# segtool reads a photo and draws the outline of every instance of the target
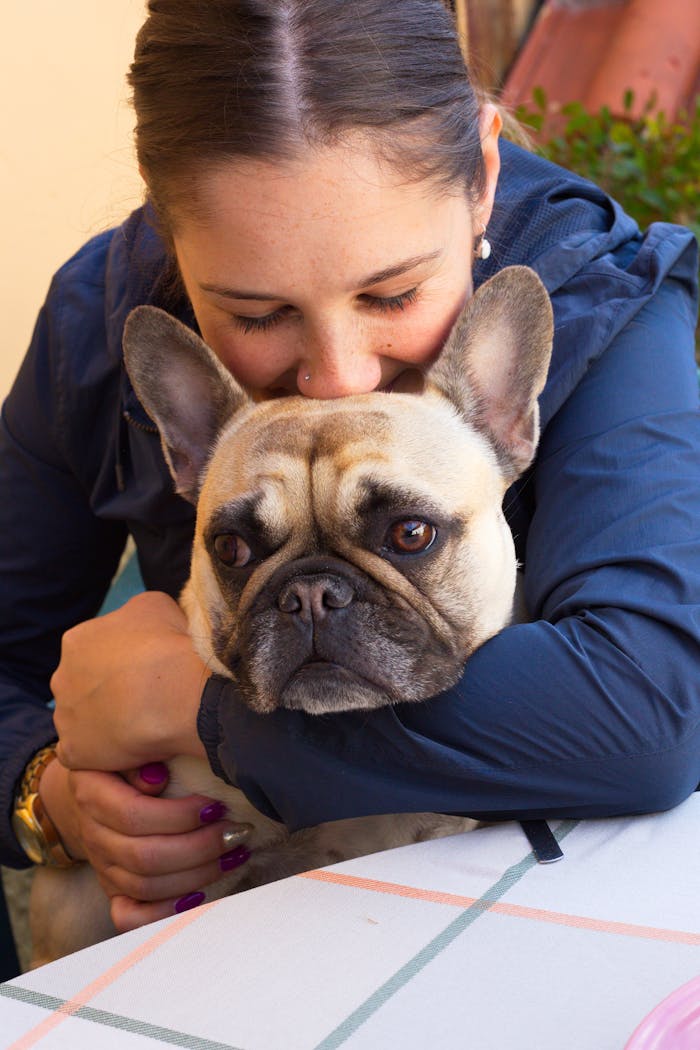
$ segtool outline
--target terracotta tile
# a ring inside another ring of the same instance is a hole
[[[692,105],[700,82],[700,3],[694,0],[577,0],[547,0],[506,81],[502,95],[503,101],[510,106],[531,102],[533,87],[543,87],[551,103],[560,104],[577,100],[593,111],[606,104],[616,113],[622,113],[624,93],[630,89],[634,92],[636,109],[641,109],[652,93],[656,93],[659,108],[671,117]]]

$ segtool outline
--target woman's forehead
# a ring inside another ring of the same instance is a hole
[[[180,204],[178,215],[186,220],[198,217],[200,222],[214,221],[223,206],[236,206],[234,197],[239,194],[252,204],[281,215],[291,193],[296,203],[308,199],[320,210],[340,192],[347,204],[356,199],[362,200],[368,192],[373,196],[400,194],[405,189],[407,199],[425,199],[427,207],[438,198],[467,195],[461,182],[448,191],[444,182],[435,178],[409,178],[384,157],[370,134],[357,132],[331,144],[305,144],[294,156],[275,158],[238,157],[220,161],[188,181],[188,192]],[[307,194],[298,193],[306,187]]]
[[[313,151],[305,158],[277,163],[248,160],[221,166],[201,179],[197,215],[179,212],[175,244],[181,265],[201,283],[216,284],[236,270],[255,285],[290,271],[303,260],[304,268],[317,268],[319,278],[335,266],[356,288],[368,284],[367,278],[413,259],[430,261],[443,253],[452,237],[471,217],[465,194],[436,194],[434,186],[402,179],[367,150],[334,147]],[[241,290],[266,291],[263,286]]]

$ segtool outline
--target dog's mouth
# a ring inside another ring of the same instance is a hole
[[[311,658],[300,665],[295,674],[325,672],[323,673],[345,670],[341,665],[334,661],[318,658]]]
[[[314,656],[303,662],[289,677],[287,688],[294,681],[307,684],[316,679],[330,680],[335,683],[344,682],[364,685],[369,688],[385,692],[387,684],[376,681],[361,673],[355,668],[333,660]]]
[[[395,702],[397,698],[387,691],[386,686],[370,679],[356,671],[339,663],[314,657],[301,664],[290,676],[279,697],[278,705],[289,710],[303,710],[309,713],[317,714],[343,710],[364,709],[382,706]]]

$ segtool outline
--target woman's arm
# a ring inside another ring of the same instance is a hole
[[[527,545],[527,591],[535,622],[509,628],[474,654],[458,687],[424,703],[320,718],[282,711],[262,717],[250,713],[225,679],[208,679],[197,725],[214,771],[240,785],[256,805],[294,828],[346,816],[405,810],[433,810],[500,817],[545,814],[595,815],[636,812],[673,806],[700,781],[700,615],[700,437],[689,289],[669,278],[586,373],[545,431],[533,480],[536,506]],[[147,655],[137,676],[143,688],[114,709],[106,681],[90,697],[115,751],[131,759],[150,745],[123,732],[127,712],[151,704],[154,724],[167,718],[167,701],[157,693]],[[159,617],[151,616],[151,646],[170,654],[178,706],[193,726],[199,703],[197,684],[183,651],[184,617],[177,627],[174,608],[166,628]],[[57,720],[70,766],[85,768],[97,754],[90,726],[79,716],[85,699],[75,690],[58,701]],[[100,621],[85,626],[107,647],[120,643],[126,624]],[[179,745],[154,729],[155,757],[167,760]]]
[[[63,457],[60,408],[62,390],[55,370],[60,358],[57,352],[57,312],[49,305],[42,310],[29,352],[3,408],[0,423],[0,552],[0,806],[0,854],[3,863],[21,867],[29,862],[17,845],[9,822],[17,782],[31,756],[56,737],[50,707],[49,676],[59,660],[61,633],[78,620],[95,615],[117,566],[127,531],[122,523],[100,520],[92,516],[79,481],[72,475]]]
[[[49,706],[51,673],[59,661],[62,635],[70,628],[68,646],[74,645],[81,628],[72,626],[95,614],[109,585],[124,543],[126,527],[114,504],[115,477],[109,443],[118,431],[119,360],[115,369],[105,352],[104,303],[99,284],[100,244],[93,245],[87,280],[73,273],[56,282],[39,319],[32,345],[4,409],[0,430],[0,579],[0,801],[3,813],[0,829],[0,856],[3,863],[20,868],[30,863],[15,839],[10,822],[17,785],[30,758],[57,735]],[[134,763],[102,765],[103,772],[71,772],[53,761],[40,779],[39,794],[71,857],[90,860],[112,905],[112,918],[119,931],[172,914],[177,899],[203,888],[221,876],[222,831],[233,826],[202,796],[174,799],[156,798],[168,780],[165,768],[159,784],[150,784],[133,771],[124,777],[109,770],[132,768],[157,757],[147,752]],[[115,677],[106,691],[106,710],[121,711],[115,687],[128,682],[136,647],[145,643],[137,633],[123,652],[108,651]],[[83,694],[80,722],[91,727],[93,755],[102,757],[110,736],[92,696]],[[195,698],[199,697],[205,672],[185,633],[179,648],[196,677]],[[150,696],[126,726],[128,738],[140,739],[139,717],[147,722]],[[168,662],[155,688],[169,705]],[[180,611],[170,597],[160,596],[179,624]],[[187,737],[196,743],[195,704]],[[69,681],[66,688],[79,690],[85,683]],[[97,647],[88,642],[93,658],[98,659]]]
[[[420,810],[466,813],[483,817],[596,816],[664,809],[681,802],[700,782],[700,448],[700,421],[687,296],[669,280],[592,366],[544,433],[533,480],[536,506],[527,543],[527,597],[536,622],[511,627],[484,645],[470,660],[459,686],[425,703],[319,719],[282,710],[271,716],[252,715],[222,679],[209,680],[200,716],[200,730],[214,765],[240,784],[255,804],[295,827],[362,813]]]

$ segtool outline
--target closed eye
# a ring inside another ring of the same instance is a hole
[[[249,317],[242,315],[232,315],[233,320],[245,333],[249,333],[266,331],[291,316],[295,311],[291,305],[285,305],[270,313],[259,317]],[[418,288],[414,287],[401,294],[393,296],[375,296],[364,294],[359,297],[360,301],[370,309],[383,312],[402,311],[408,306],[416,302],[418,295]]]
[[[233,321],[246,333],[266,331],[286,318],[293,312],[293,307],[286,305],[266,315],[259,317],[248,317],[241,315],[232,315]]]
[[[399,295],[382,297],[366,295],[361,296],[361,300],[372,309],[383,311],[394,311],[398,310],[403,311],[409,305],[415,302],[418,297],[418,288],[414,287]]]

